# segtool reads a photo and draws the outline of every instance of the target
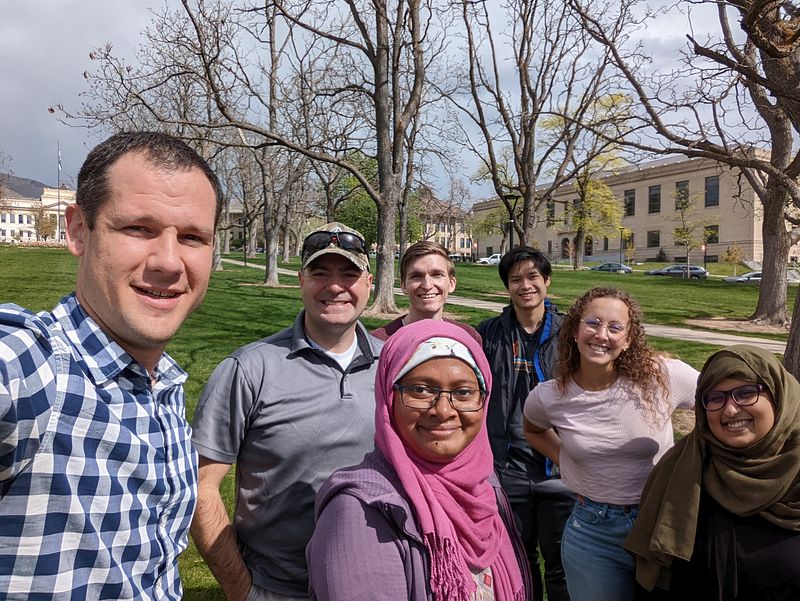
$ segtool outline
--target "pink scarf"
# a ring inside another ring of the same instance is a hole
[[[526,597],[519,566],[509,534],[499,514],[494,490],[487,480],[493,470],[492,454],[486,430],[486,405],[483,409],[483,426],[479,434],[457,457],[446,463],[433,463],[421,458],[405,445],[392,424],[393,384],[397,375],[421,343],[432,337],[446,337],[460,342],[470,351],[486,383],[487,392],[491,390],[491,371],[480,345],[462,329],[457,326],[438,320],[422,320],[403,327],[389,339],[381,352],[376,379],[376,445],[398,473],[405,495],[411,502],[430,557],[431,569],[431,588],[437,601],[467,601],[476,588],[471,572],[491,567],[496,599],[500,601],[521,601]]]

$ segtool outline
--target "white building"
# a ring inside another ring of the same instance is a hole
[[[75,191],[64,188],[57,189],[45,187],[40,198],[25,198],[8,191],[0,200],[0,243],[31,243],[43,241],[37,233],[36,222],[40,215],[56,217],[56,231],[49,241],[65,241],[64,222],[64,210],[67,205],[75,202]]]

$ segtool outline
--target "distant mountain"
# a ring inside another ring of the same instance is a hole
[[[10,174],[0,173],[0,187],[10,191],[12,195],[27,198],[40,198],[43,192],[44,187],[52,187],[32,179],[19,177]]]

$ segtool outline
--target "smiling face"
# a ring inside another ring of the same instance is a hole
[[[614,362],[629,345],[629,311],[625,302],[617,298],[601,297],[593,300],[587,304],[581,316],[581,320],[574,334],[581,360],[581,369],[592,368],[600,368],[607,371],[614,370]],[[615,334],[614,331],[618,325],[624,326],[624,331]]]
[[[429,254],[420,257],[409,264],[404,281],[401,284],[401,288],[408,297],[411,305],[410,313],[413,320],[426,318],[433,319],[441,319],[444,306],[450,293],[454,292],[456,285],[456,279],[448,274],[448,261],[443,257],[436,254]]]
[[[399,391],[395,390],[392,411],[392,419],[398,434],[408,448],[425,460],[442,463],[452,460],[473,441],[481,429],[485,407],[473,412],[457,412],[450,403],[446,393],[441,394],[435,406],[428,409],[413,409],[403,405]],[[478,380],[472,368],[460,359],[445,357],[431,359],[417,366],[404,375],[398,384],[409,385],[416,384],[450,390],[461,388],[478,389]]]
[[[527,260],[514,265],[508,272],[508,289],[511,301],[517,311],[534,311],[539,310],[544,311],[544,301],[547,295],[547,290],[550,284],[550,278],[542,275],[532,260]]]
[[[305,312],[304,326],[307,335],[319,344],[330,343],[332,338],[339,338],[354,330],[356,323],[368,302],[372,280],[371,274],[363,271],[346,258],[338,254],[328,253],[317,258],[299,273],[300,284]]]
[[[186,318],[201,303],[206,291],[212,266],[216,201],[212,185],[200,169],[166,171],[150,163],[142,153],[131,152],[122,156],[108,169],[109,197],[98,209],[94,226],[91,230],[80,207],[70,204],[65,213],[68,249],[79,258],[76,292],[79,303],[107,334],[150,371],[154,369],[166,345]]]
[[[759,393],[758,401],[754,404],[748,406],[740,407],[728,396],[726,405],[721,409],[716,411],[706,411],[706,416],[710,430],[716,439],[726,446],[734,448],[743,448],[751,445],[762,439],[771,429],[775,423],[775,415],[772,396],[768,389]],[[729,391],[741,386],[755,383],[738,379],[723,379],[708,391]]]

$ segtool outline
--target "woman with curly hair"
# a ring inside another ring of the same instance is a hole
[[[646,341],[639,304],[627,292],[612,288],[592,288],[572,304],[563,321],[559,341],[559,360],[555,379],[536,386],[527,398],[524,410],[526,440],[560,467],[564,483],[578,495],[563,535],[561,553],[571,601],[626,601],[635,598],[634,561],[622,545],[637,516],[641,492],[652,468],[673,443],[671,415],[675,408],[692,408],[698,372],[686,363],[657,355]]]

